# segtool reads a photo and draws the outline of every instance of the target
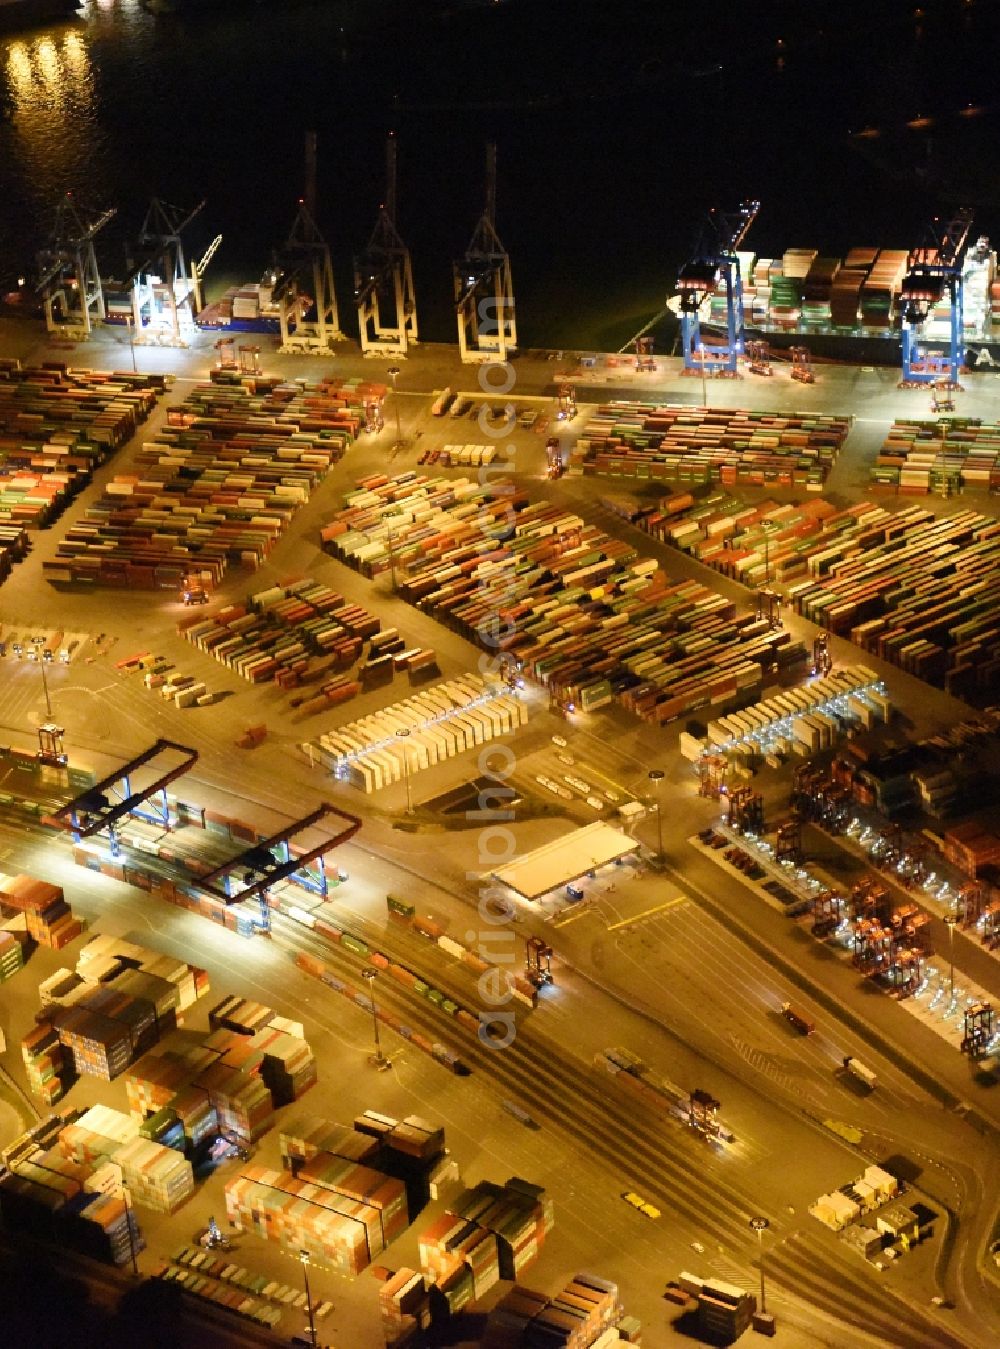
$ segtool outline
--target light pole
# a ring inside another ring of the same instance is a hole
[[[396,430],[396,440],[394,445],[394,449],[399,449],[402,442],[400,423],[400,410],[397,389],[397,378],[401,371],[399,366],[392,366],[387,372],[391,379],[392,383],[393,396]]]
[[[377,1010],[374,998],[374,984],[379,971],[375,968],[370,966],[362,970],[362,976],[368,985],[370,1004],[373,1022],[375,1051],[371,1061],[378,1070],[383,1071],[391,1065],[381,1052],[380,1035]]]
[[[47,682],[46,663],[43,658],[41,662],[41,670],[46,712],[47,717],[51,719],[52,715],[52,711],[49,691]]]
[[[134,340],[134,318],[130,315],[126,319],[129,337],[131,360],[133,372],[137,374],[137,365]]]
[[[950,975],[949,979],[950,1005],[954,1003],[955,997],[954,938],[954,931],[958,921],[957,914],[946,914],[943,920],[947,927],[949,936],[949,953]]]
[[[409,816],[413,813],[410,778],[410,770],[408,748],[407,742],[411,732],[406,728],[402,728],[396,731],[396,736],[402,743],[403,766],[406,795],[406,812]]]
[[[661,785],[665,775],[663,770],[651,769],[648,773],[648,779],[654,785],[655,795],[655,803],[657,822],[657,863],[662,865],[663,857],[662,832]]]
[[[760,1312],[762,1316],[766,1314],[765,1279],[763,1249],[762,1239],[764,1231],[769,1228],[769,1220],[761,1216],[755,1216],[750,1219],[749,1223],[750,1229],[756,1232],[758,1240],[760,1283]]]
[[[308,1275],[308,1267],[310,1263],[310,1252],[302,1248],[299,1252],[299,1259],[303,1269],[303,1274],[309,1325],[310,1344],[316,1349],[318,1344],[314,1316],[310,1285]]]
[[[389,554],[390,570],[390,578],[392,593],[395,594],[397,590],[396,556],[395,549],[395,530],[392,524],[389,524],[387,532],[387,538]]]

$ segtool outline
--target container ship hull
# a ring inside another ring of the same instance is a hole
[[[7,33],[20,30],[25,30],[45,24],[66,21],[74,17],[81,6],[82,0],[0,0],[0,32]]]

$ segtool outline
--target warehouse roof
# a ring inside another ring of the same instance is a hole
[[[637,845],[633,838],[607,824],[595,822],[544,845],[491,873],[493,877],[507,885],[524,898],[533,900],[635,850]]]

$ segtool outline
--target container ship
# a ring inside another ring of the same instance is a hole
[[[28,29],[42,24],[63,21],[74,17],[82,5],[82,0],[0,0],[0,32],[9,32]]]
[[[744,251],[737,253],[743,283],[746,337],[765,340],[776,349],[805,344],[815,356],[865,363],[896,365],[900,360],[901,288],[907,269],[907,250],[856,246],[843,259],[821,255],[817,249],[791,248],[774,259]],[[1000,358],[1000,283],[995,252],[983,236],[966,253],[963,271],[963,334],[966,346],[976,352],[985,347],[996,361]],[[947,294],[931,310],[921,331],[925,343],[947,342],[950,331],[950,310]],[[724,334],[727,314],[725,284],[721,279],[715,293],[704,303],[702,326]]]

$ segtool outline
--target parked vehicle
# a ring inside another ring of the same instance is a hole
[[[804,1035],[812,1034],[815,1030],[815,1024],[808,1018],[786,1001],[781,1007],[782,1014],[798,1033]]]
[[[870,1090],[874,1090],[877,1082],[876,1074],[861,1061],[853,1056],[846,1056],[843,1061],[843,1067],[854,1077]]]

